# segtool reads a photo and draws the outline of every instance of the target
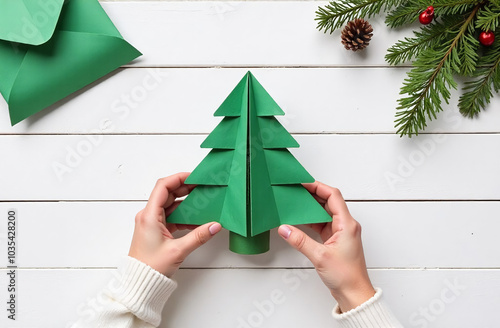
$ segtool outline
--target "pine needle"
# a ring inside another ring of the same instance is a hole
[[[455,75],[471,77],[470,81],[466,83],[459,101],[460,112],[467,117],[474,117],[489,104],[494,92],[500,91],[500,0],[339,0],[330,2],[324,7],[319,7],[315,18],[318,23],[318,29],[330,33],[356,18],[369,18],[383,12],[389,12],[384,23],[392,28],[416,22],[420,14],[429,6],[433,5],[436,18],[430,25],[423,26],[411,36],[400,40],[389,48],[385,60],[391,65],[397,65],[413,60],[413,68],[408,72],[400,93],[402,97],[398,101],[395,123],[397,134],[410,136],[416,135],[427,126],[427,121],[435,119],[442,108],[442,101],[449,102],[451,89],[456,89]],[[480,31],[495,31],[497,39],[491,47],[481,47],[478,37]]]
[[[495,30],[499,26],[500,22],[500,4],[492,1],[490,6],[482,8],[478,14],[476,23],[476,27],[484,31]]]
[[[348,22],[356,18],[369,18],[379,14],[382,10],[386,10],[394,6],[405,4],[407,0],[340,0],[338,1],[332,1],[324,7],[319,7],[317,11],[315,20],[318,21],[318,30],[330,33],[346,24]]]
[[[395,125],[398,134],[411,137],[413,134],[418,135],[419,130],[423,129],[427,126],[426,119],[433,120],[438,112],[442,111],[441,98],[448,104],[450,96],[450,88],[456,89],[457,85],[453,78],[453,72],[460,72],[460,57],[457,50],[457,46],[465,36],[480,6],[478,4],[466,19],[456,35],[440,49],[429,48],[421,52],[420,55],[413,64],[414,68],[408,73],[408,77],[405,81],[400,93],[408,96],[399,99],[396,116]]]
[[[435,16],[456,15],[463,14],[472,9],[479,1],[477,0],[435,0],[430,2],[425,0],[411,0],[404,6],[399,6],[389,13],[385,21],[389,27],[397,27],[417,21],[419,14],[423,11],[430,5],[434,6]]]
[[[463,89],[464,93],[459,100],[459,105],[460,113],[466,117],[473,118],[477,116],[481,110],[485,109],[487,104],[489,104],[493,95],[492,90],[498,93],[500,89],[500,41],[496,41],[491,47],[485,55],[481,59],[478,64],[480,66],[487,66],[485,67],[481,67],[475,71],[473,76],[477,79],[467,82]]]
[[[441,46],[444,42],[450,38],[450,35],[457,33],[459,28],[463,22],[463,18],[458,16],[453,16],[451,17],[445,17],[440,22],[430,25],[422,27],[421,30],[414,31],[414,37],[401,40],[389,48],[385,58],[388,63],[392,65],[397,65],[408,61],[418,56],[420,52],[428,48],[433,48],[439,45]]]

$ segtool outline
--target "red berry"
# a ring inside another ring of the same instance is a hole
[[[419,20],[421,24],[426,25],[431,23],[434,18],[434,8],[433,6],[429,6],[427,9],[422,12],[419,16]]]
[[[479,38],[480,43],[484,45],[485,46],[490,46],[494,43],[495,39],[495,34],[491,31],[484,31],[480,33]]]

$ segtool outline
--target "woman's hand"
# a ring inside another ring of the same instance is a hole
[[[339,190],[318,182],[303,185],[324,207],[333,218],[332,222],[309,225],[320,235],[323,243],[318,243],[298,228],[287,225],[280,226],[278,232],[290,245],[304,254],[312,262],[325,285],[329,288],[332,295],[337,301],[342,312],[346,312],[360,305],[376,294],[367,272],[361,238],[361,226],[351,215]]]
[[[136,215],[134,232],[129,256],[133,257],[169,277],[173,275],[187,256],[193,251],[205,243],[221,230],[221,225],[216,222],[208,223],[197,227],[193,226],[166,223],[166,219],[180,203],[174,199],[187,195],[195,186],[183,184],[190,173],[179,173],[159,180],[153,190],[145,208]],[[174,238],[171,233],[184,229],[193,230],[181,238]]]

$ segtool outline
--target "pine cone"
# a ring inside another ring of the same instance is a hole
[[[344,29],[342,30],[341,35],[342,43],[346,50],[351,50],[355,51],[364,49],[368,46],[372,36],[373,36],[373,29],[370,23],[363,19],[356,19],[353,21],[348,22]]]

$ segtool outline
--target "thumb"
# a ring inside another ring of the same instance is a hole
[[[301,230],[295,227],[288,225],[281,225],[278,230],[278,232],[292,247],[296,249],[302,253],[312,261],[312,257],[316,248],[319,244],[305,233]]]
[[[216,222],[211,222],[200,226],[193,230],[183,237],[179,238],[178,240],[185,256],[189,255],[192,252],[204,244],[211,239],[214,235],[220,231],[222,227],[220,223]]]

